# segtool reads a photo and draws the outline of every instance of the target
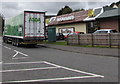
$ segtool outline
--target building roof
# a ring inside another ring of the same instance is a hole
[[[95,8],[93,9],[94,15],[95,16],[89,16],[83,21],[90,21],[94,20],[98,17],[103,13],[106,11],[113,10],[115,8],[107,7],[101,7],[99,8]]]
[[[96,18],[98,19],[102,18],[106,18],[113,17],[120,16],[120,8],[116,9],[114,9],[112,10],[106,11]]]
[[[88,15],[88,10],[85,11],[73,12],[74,13],[66,14],[54,17],[54,20],[51,21],[49,25],[50,26],[55,25],[66,24],[70,23],[83,22],[83,21]]]
[[[92,10],[94,13],[94,15],[92,16],[88,16],[88,17],[84,19],[84,21],[88,21],[95,20],[99,15],[103,13],[104,9],[102,8],[95,8]]]

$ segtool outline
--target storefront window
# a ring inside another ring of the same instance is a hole
[[[63,33],[63,35],[66,35],[72,32],[74,32],[75,29],[73,28],[59,28],[59,33]]]

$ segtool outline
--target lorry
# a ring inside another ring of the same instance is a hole
[[[24,44],[25,45],[35,45],[39,43],[43,42],[43,41],[45,38],[45,29],[46,31],[45,24],[45,12],[28,11],[27,11],[24,11],[24,12],[18,15],[7,20],[5,24],[3,36],[3,42],[8,43],[10,43],[15,46],[19,46]]]

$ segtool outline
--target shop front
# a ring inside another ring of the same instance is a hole
[[[64,33],[62,34],[66,35],[73,32],[82,32],[87,33],[86,28],[86,23],[75,23],[73,24],[67,24],[63,25],[55,26],[56,28],[56,32],[60,33]]]
[[[72,13],[59,16],[57,16],[53,18],[51,18],[51,22],[50,22],[49,26],[52,26],[56,28],[56,33],[64,33],[62,34],[66,35],[72,32],[82,32],[87,33],[86,24],[87,23],[83,21],[88,15],[88,11],[78,11],[80,12],[76,12]]]

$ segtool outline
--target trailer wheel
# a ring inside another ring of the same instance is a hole
[[[13,40],[12,42],[13,47],[14,45]]]
[[[4,39],[5,44],[6,43],[8,43],[8,38],[6,36]]]
[[[19,41],[19,39],[16,39],[16,46],[19,47],[20,46]]]
[[[5,44],[5,37],[3,37],[3,41]]]
[[[12,45],[15,46],[15,39],[13,37],[12,41]]]

